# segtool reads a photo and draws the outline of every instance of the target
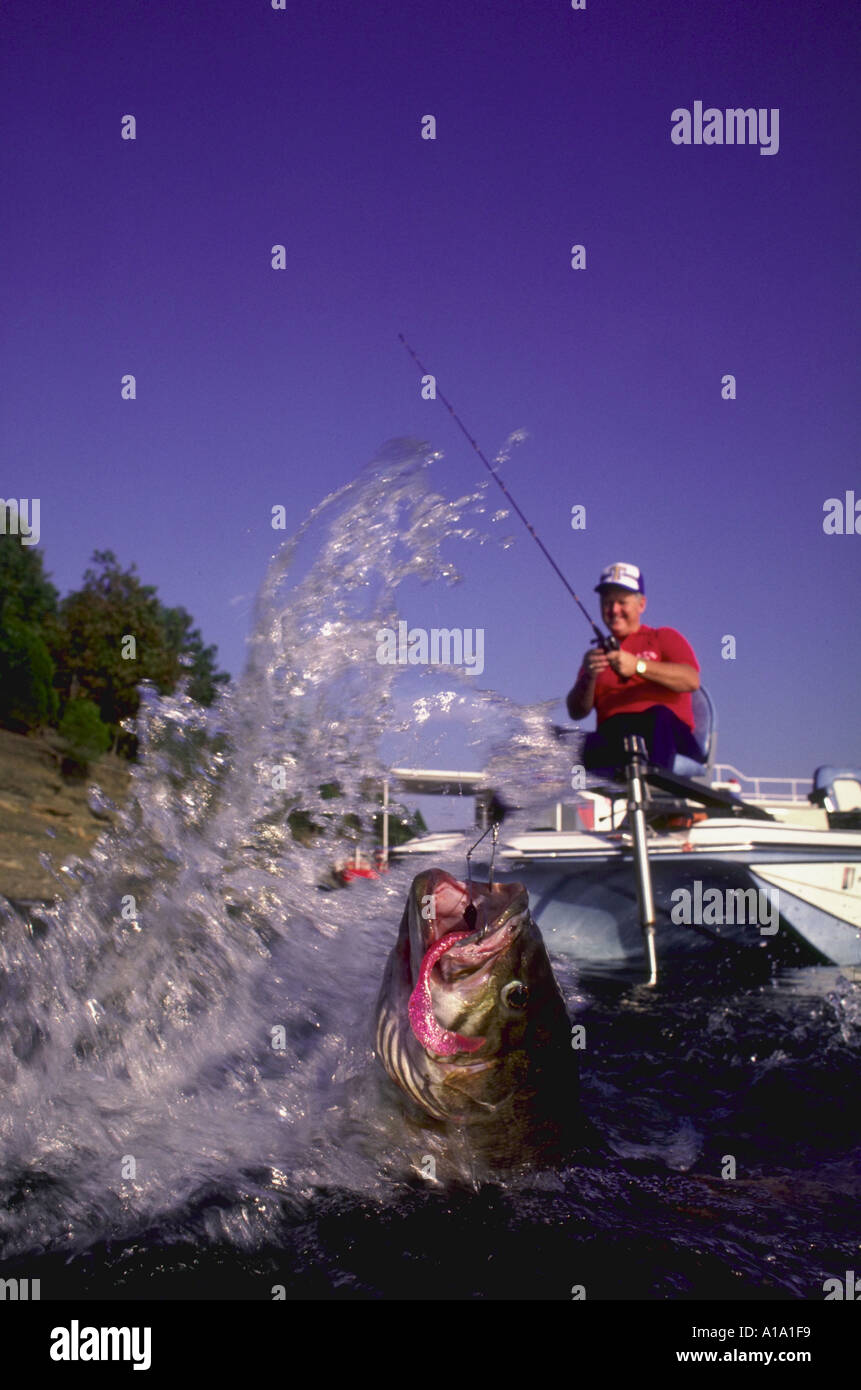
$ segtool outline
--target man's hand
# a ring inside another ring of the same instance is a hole
[[[583,658],[582,669],[590,679],[594,680],[611,664],[606,653],[600,648],[590,647]],[[622,653],[610,653],[615,656]]]
[[[636,673],[636,664],[641,658],[639,654],[634,654],[621,649],[609,652],[605,657],[605,665],[609,665],[621,678],[632,678]]]
[[[567,696],[567,707],[569,715],[574,721],[586,718],[594,706],[595,683],[599,674],[609,666],[607,655],[599,648],[590,647],[584,655],[576,682]]]

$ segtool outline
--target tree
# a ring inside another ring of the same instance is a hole
[[[0,721],[4,726],[20,732],[31,730],[56,718],[58,700],[53,686],[54,666],[43,638],[35,627],[13,618],[5,618],[0,629]]]
[[[44,572],[41,552],[34,546],[24,546],[17,535],[0,534],[0,624],[16,619],[39,629],[57,609],[58,591]]]
[[[116,728],[123,719],[135,716],[139,701],[137,685],[150,679],[161,693],[168,693],[177,683],[180,667],[167,641],[155,588],[141,584],[134,565],[124,572],[112,551],[96,551],[84,576],[84,587],[63,598],[59,611],[60,642],[56,652],[57,684],[65,701],[79,696],[90,699],[98,708],[103,722]]]
[[[41,553],[34,547],[24,545],[17,535],[2,533],[0,537],[0,724],[18,731],[30,730],[55,719],[58,705],[53,685],[54,668],[46,638],[50,639],[48,628],[56,613],[58,592],[44,572]]]
[[[412,818],[406,819],[390,814],[388,835],[389,841],[389,848],[394,848],[420,835],[427,833],[427,826],[420,810],[416,809],[412,814]],[[373,817],[375,838],[378,843],[382,843],[382,832],[383,816],[379,812]]]
[[[101,719],[98,708],[93,702],[85,699],[75,699],[68,702],[59,726],[59,733],[66,743],[69,755],[66,761],[70,769],[80,775],[86,773],[90,762],[97,759],[106,752],[111,742],[111,731]]]
[[[162,616],[170,648],[174,652],[188,682],[187,691],[191,698],[206,706],[211,705],[218,694],[218,686],[229,681],[229,673],[218,671],[216,666],[217,650],[216,645],[204,646],[200,630],[191,626],[193,620],[183,607],[169,608],[162,607]]]
[[[204,645],[199,629],[192,627],[192,618],[182,607],[166,608],[159,600],[154,586],[142,584],[134,565],[123,571],[113,551],[95,551],[82,588],[63,599],[59,607],[58,638],[55,649],[58,688],[66,701],[80,696],[94,701],[102,720],[114,729],[115,743],[132,752],[133,740],[118,733],[119,724],[137,713],[139,698],[137,688],[144,679],[152,682],[161,694],[173,693],[181,679],[188,678],[188,693],[203,704],[212,703],[219,684],[229,680],[229,674],[216,670],[216,647]]]

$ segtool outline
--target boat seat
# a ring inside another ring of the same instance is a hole
[[[714,705],[707,691],[702,686],[691,695],[694,720],[693,737],[703,753],[703,761],[699,762],[682,754],[677,753],[670,771],[675,775],[710,782],[710,773],[714,762],[717,729]]]
[[[827,812],[849,812],[861,809],[861,770],[854,768],[839,768],[832,765],[824,765],[816,769],[813,780],[813,790],[807,798],[815,804],[823,807]]]

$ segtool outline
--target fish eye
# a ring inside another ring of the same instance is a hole
[[[510,982],[502,989],[501,998],[503,1003],[513,1009],[525,1009],[529,994],[528,987],[518,979]]]

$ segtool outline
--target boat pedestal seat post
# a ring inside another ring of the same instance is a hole
[[[628,817],[631,825],[639,912],[649,972],[648,987],[657,985],[657,963],[655,943],[655,928],[656,916],[646,838],[644,774],[647,768],[645,744],[640,736],[628,735],[624,743],[627,759]]]

